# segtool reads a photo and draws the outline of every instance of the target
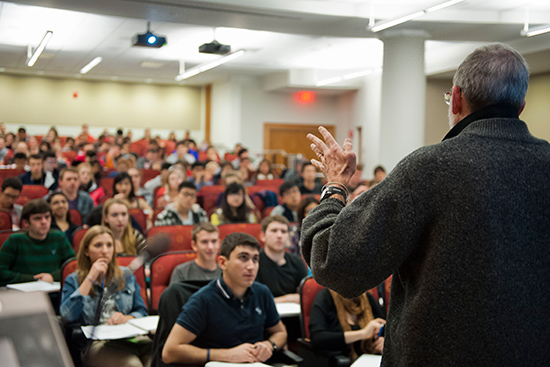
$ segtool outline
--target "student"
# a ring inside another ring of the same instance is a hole
[[[381,327],[385,324],[385,312],[377,303],[373,296],[366,292],[359,296],[351,299],[346,299],[333,291],[326,288],[317,293],[311,309],[309,327],[311,340],[313,347],[319,350],[326,350],[350,356],[352,363],[359,356],[365,353],[374,354],[383,354],[384,337],[378,335]]]
[[[262,231],[260,235],[260,239],[264,244],[264,248],[260,254],[260,269],[257,276],[256,281],[266,285],[270,290],[275,298],[275,303],[289,302],[296,303],[300,303],[300,299],[297,291],[301,281],[308,273],[304,262],[297,256],[289,254],[285,251],[290,242],[289,231],[290,224],[286,218],[279,215],[266,217],[262,220],[261,225]]]
[[[50,205],[52,213],[51,225],[51,229],[56,229],[62,231],[66,236],[68,241],[72,244],[73,235],[75,230],[79,228],[79,226],[71,221],[71,216],[69,208],[68,201],[67,197],[61,192],[54,192],[48,197],[47,202]]]
[[[114,179],[113,184],[113,197],[119,199],[126,201],[129,208],[142,209],[147,218],[147,229],[149,229],[153,226],[152,220],[152,216],[153,210],[145,200],[145,199],[136,196],[132,180],[128,173],[122,172],[117,175]]]
[[[2,190],[0,194],[0,209],[6,211],[11,215],[12,223],[12,229],[19,229],[20,220],[22,213],[23,206],[15,203],[19,197],[22,189],[22,184],[19,178],[15,177],[9,177],[3,181],[1,186]]]
[[[77,257],[77,270],[67,277],[63,286],[60,311],[63,321],[83,325],[93,325],[98,302],[102,304],[98,325],[116,325],[123,324],[132,319],[147,316],[147,310],[140,292],[140,288],[134,275],[127,268],[120,268],[117,264],[115,254],[115,240],[110,230],[103,226],[95,226],[89,229],[82,240]],[[111,341],[93,341],[91,345],[82,355],[83,362],[88,366],[148,366],[150,361],[150,340],[139,338],[140,343],[123,340]],[[103,295],[101,292],[103,286]]]
[[[235,182],[228,185],[224,193],[224,200],[220,208],[219,208],[211,215],[211,223],[215,225],[233,223],[257,223],[257,218],[247,205],[245,199],[245,190],[243,186]]]
[[[216,259],[220,246],[219,233],[217,228],[209,222],[205,222],[197,225],[193,228],[191,245],[193,249],[197,254],[197,258],[193,260],[179,265],[174,268],[170,281],[170,284],[182,281],[191,280],[211,280],[219,278],[222,274],[221,268],[218,265]]]
[[[207,222],[208,218],[206,212],[196,204],[197,190],[193,183],[187,181],[180,183],[178,197],[176,201],[168,204],[162,212],[158,214],[154,226],[177,225],[191,225],[198,224],[202,222]]]
[[[50,230],[51,216],[51,210],[49,205],[41,199],[36,199],[28,202],[23,209],[21,219],[22,225],[28,228],[26,232],[12,234],[3,245],[0,250],[0,286],[8,284],[40,280],[51,282],[60,280],[61,267],[66,260],[74,256],[74,251],[63,233],[57,230]]]
[[[103,204],[102,225],[103,225],[111,229],[115,242],[115,251],[117,255],[136,255],[141,253],[146,247],[146,238],[137,230],[132,227],[127,203],[123,200],[119,199],[109,199]]]
[[[50,190],[54,190],[57,189],[58,184],[56,179],[53,177],[52,173],[44,170],[44,157],[40,154],[34,154],[29,157],[29,161],[30,171],[26,172],[19,176],[23,185],[41,185],[45,187]]]
[[[163,207],[170,203],[175,201],[179,193],[179,186],[184,180],[185,182],[186,175],[184,171],[178,167],[174,166],[167,176],[165,186],[158,190],[157,195],[158,198],[157,203],[157,207]]]
[[[80,190],[79,189],[80,182],[79,181],[78,171],[72,167],[61,169],[59,177],[59,188],[67,197],[69,201],[69,208],[78,210],[81,214],[84,224],[86,221],[88,215],[95,204],[88,193]]]
[[[302,164],[300,173],[303,179],[298,186],[302,195],[312,194],[319,195],[321,194],[322,184],[316,180],[317,173],[317,169],[309,162]]]
[[[283,215],[288,221],[293,223],[297,222],[297,210],[299,205],[301,201],[301,195],[299,187],[295,183],[289,182],[285,182],[280,186],[279,191],[280,195],[282,198],[283,203],[275,207],[269,215]]]
[[[243,233],[234,233],[227,236],[222,243],[218,262],[223,272],[222,277],[210,283],[192,296],[184,306],[167,340],[162,353],[164,363],[203,364],[209,361],[236,362],[264,362],[285,345],[287,334],[278,314],[271,294],[265,286],[254,282],[258,268],[260,245],[254,237]]]

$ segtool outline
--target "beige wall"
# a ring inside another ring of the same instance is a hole
[[[526,122],[531,133],[535,136],[546,140],[550,140],[550,74],[541,74],[531,78],[526,98],[526,106],[520,118]]]
[[[426,118],[424,144],[429,145],[440,142],[449,130],[448,119],[448,106],[444,101],[443,94],[449,90],[452,86],[452,79],[428,79],[426,89]]]
[[[8,124],[33,125],[79,126],[86,122],[92,127],[103,127],[108,128],[119,127],[140,129],[148,127],[173,130],[177,129],[200,130],[201,92],[199,88],[176,86],[142,85],[138,84],[32,77],[5,75],[0,75],[0,120]],[[73,93],[77,93],[76,99]]]
[[[534,75],[531,78],[526,98],[526,107],[520,117],[526,122],[531,133],[535,136],[550,141],[550,74]],[[448,131],[447,105],[443,102],[443,94],[452,87],[452,80],[434,79],[428,79],[427,84],[426,109],[425,145],[439,143]]]

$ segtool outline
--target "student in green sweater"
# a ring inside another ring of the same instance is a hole
[[[21,218],[22,227],[27,227],[29,231],[22,233],[16,233],[10,236],[0,249],[0,287],[8,284],[40,280],[51,282],[60,280],[62,263],[75,255],[74,251],[63,233],[58,230],[50,230],[51,218],[51,208],[44,200],[36,199],[28,202],[23,208]]]

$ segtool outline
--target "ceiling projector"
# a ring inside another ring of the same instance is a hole
[[[211,42],[203,44],[204,45],[199,46],[199,52],[202,53],[225,55],[231,52],[231,46],[222,44],[215,40]]]
[[[132,45],[135,46],[159,48],[167,44],[166,37],[162,36],[156,35],[150,31],[150,22],[147,23],[147,29],[146,33],[142,34],[137,34],[133,37],[132,41]]]

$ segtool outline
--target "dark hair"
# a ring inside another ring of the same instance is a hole
[[[243,148],[242,148],[237,154],[240,159],[241,155],[249,151],[247,150],[249,149]]]
[[[22,184],[21,180],[17,177],[7,177],[2,183],[2,192],[6,190],[5,189],[9,187],[14,189],[15,190],[21,191],[22,189]]]
[[[117,135],[123,135],[123,130],[122,129],[118,129],[117,131]]]
[[[23,159],[27,160],[27,157],[25,153],[24,153],[19,152],[14,154],[14,160],[21,159]]]
[[[20,127],[18,130],[19,133],[26,133],[26,129],[24,127]]]
[[[39,160],[43,161],[44,159],[42,154],[33,154],[29,156],[29,160],[32,159]]]
[[[192,230],[191,232],[192,238],[192,240],[196,242],[196,237],[199,232],[204,231],[208,232],[209,233],[219,233],[218,228],[214,225],[209,222],[199,222],[201,223],[195,225]]]
[[[192,189],[196,191],[197,191],[197,189],[195,185],[192,182],[188,181],[184,181],[179,185],[178,190],[179,193],[183,188],[187,188]]]
[[[49,151],[51,148],[51,144],[48,142],[44,140],[42,140],[39,146],[46,145],[46,149],[47,147],[46,151]]]
[[[385,167],[378,165],[380,166],[375,167],[374,172],[375,175],[378,172],[384,172],[384,173],[386,172],[384,168]]]
[[[181,140],[176,143],[176,148],[181,145],[182,145],[186,146],[186,142],[185,140]]]
[[[302,175],[306,167],[310,166],[314,167],[312,163],[310,162],[307,162],[303,163],[303,164],[301,168],[300,172]]]
[[[240,232],[235,232],[237,233],[232,233],[225,237],[221,244],[220,251],[220,255],[225,257],[229,259],[230,255],[237,246],[246,246],[255,249],[259,252],[261,248],[258,240],[249,234]]]
[[[28,223],[30,220],[30,216],[35,214],[39,214],[50,213],[51,215],[51,209],[48,203],[42,199],[33,199],[26,203],[22,210],[21,221],[26,220]]]
[[[50,206],[51,209],[51,202],[54,196],[63,196],[67,201],[68,204],[69,200],[68,198],[63,192],[59,191],[54,191],[56,192],[52,192],[48,197],[46,201]],[[70,208],[67,212],[66,219],[69,222],[67,223],[72,223],[71,219]]]
[[[131,203],[135,198],[134,186],[131,178],[127,172],[122,172],[118,174],[114,177],[113,184],[113,197],[117,194],[119,193],[116,188],[116,185],[122,181],[126,179],[128,179],[130,183],[131,187],[130,194],[129,192],[128,199]]]
[[[290,230],[290,222],[284,216],[280,215],[272,215],[265,217],[261,222],[261,231],[265,233],[269,225],[273,222],[277,222],[286,225],[288,230]]]
[[[97,152],[96,152],[92,150],[88,150],[86,153],[86,156],[92,158],[97,157]]]
[[[191,166],[191,169],[193,169],[197,167],[201,167],[203,168],[205,167],[205,163],[200,161],[198,161],[194,162]]]
[[[56,155],[56,154],[53,150],[49,150],[45,152],[44,152],[43,156],[44,160],[48,158],[57,158]]]
[[[222,212],[224,217],[229,221],[233,223],[247,223],[247,215],[250,210],[247,205],[244,196],[246,193],[243,186],[235,182],[234,182],[226,187],[224,194],[224,199],[222,205]],[[236,215],[234,215],[232,210],[227,201],[228,194],[234,194],[242,192],[243,196],[243,201],[241,205],[236,209]]]
[[[297,184],[294,182],[284,182],[279,188],[279,194],[281,197],[289,190],[295,187],[297,187]]]
[[[305,217],[305,211],[306,207],[315,202],[318,206],[320,204],[319,200],[318,200],[313,196],[309,196],[305,198],[300,202],[300,203],[297,210],[297,214],[298,226],[302,226],[301,225],[302,222]]]
[[[162,170],[166,170],[170,169],[171,165],[171,164],[167,162],[163,162],[165,163],[162,163],[161,168],[161,172]]]

